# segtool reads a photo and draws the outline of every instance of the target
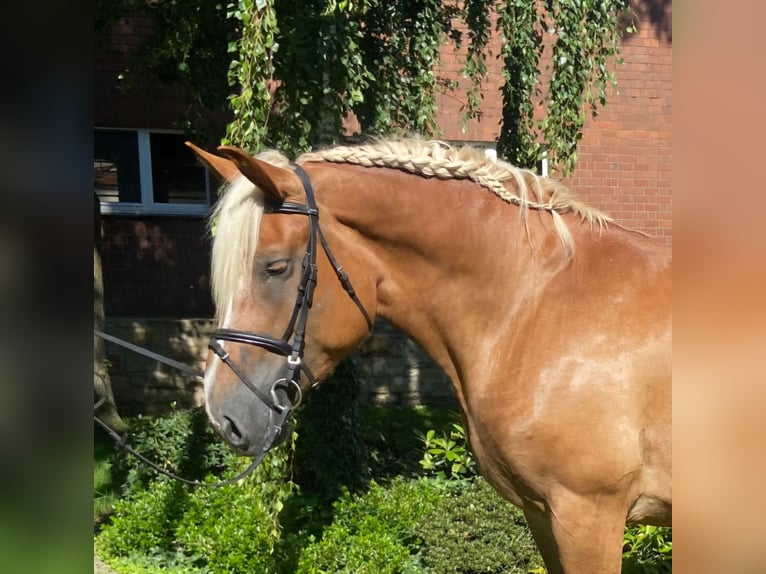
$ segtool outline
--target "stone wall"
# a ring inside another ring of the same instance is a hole
[[[378,319],[371,334],[356,353],[349,358],[354,373],[361,385],[360,399],[364,402],[372,404],[399,405],[427,404],[432,405],[456,404],[454,389],[444,371],[437,365],[413,342],[387,322]]]
[[[185,408],[202,405],[204,399],[201,380],[112,343],[105,342],[106,353],[113,390],[118,409],[122,415],[155,414],[167,411],[173,403]],[[203,370],[207,349],[207,340],[212,329],[212,321],[208,319],[106,318],[105,332],[198,369]]]
[[[378,321],[371,335],[348,361],[361,387],[360,400],[366,404],[409,405],[419,404],[444,405],[456,404],[454,391],[444,372],[414,343],[385,321]],[[201,380],[111,343],[107,342],[106,348],[115,399],[122,415],[153,414],[167,411],[172,403],[184,408],[202,405],[204,398]],[[204,369],[208,339],[212,329],[212,319],[106,318],[106,332],[196,368]]]

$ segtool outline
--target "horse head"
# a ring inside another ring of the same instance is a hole
[[[214,155],[188,144],[208,167],[229,183],[210,217],[213,234],[212,271],[213,293],[217,310],[217,327],[211,337],[204,382],[206,409],[213,426],[235,451],[253,457],[261,456],[288,436],[288,417],[306,392],[332,371],[338,362],[364,339],[371,328],[375,305],[375,279],[368,265],[344,240],[344,228],[327,212],[320,213],[309,177],[298,167],[291,169],[287,160],[273,153],[255,157],[236,147],[222,146],[218,150],[224,157]]]

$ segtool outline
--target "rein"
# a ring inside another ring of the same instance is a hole
[[[372,330],[373,322],[357,295],[347,275],[335,258],[322,232],[319,222],[319,213],[310,179],[301,166],[295,165],[295,172],[301,181],[306,197],[306,204],[287,202],[265,207],[265,213],[272,213],[306,215],[309,219],[309,236],[302,264],[302,273],[292,314],[283,336],[278,338],[267,335],[231,329],[218,329],[212,332],[208,346],[234,373],[237,377],[270,411],[270,418],[263,449],[243,471],[235,477],[217,483],[206,483],[182,478],[160,467],[127,445],[127,435],[123,437],[94,414],[94,420],[125,450],[160,473],[188,485],[198,486],[221,487],[237,482],[252,472],[261,462],[269,450],[275,446],[291,413],[302,402],[301,371],[305,374],[313,389],[320,383],[303,361],[308,314],[313,302],[313,295],[317,279],[317,242],[321,245],[343,288],[360,311],[367,323],[368,330]],[[267,393],[253,384],[239,368],[219,341],[227,341],[260,347],[270,352],[286,356],[287,375],[273,382]],[[95,329],[95,335],[194,376],[202,378],[204,372]],[[290,400],[287,394],[293,386],[295,390],[295,400]],[[285,391],[285,402],[278,393],[280,389]],[[102,404],[103,400],[95,404],[94,411]]]
[[[161,467],[134,449],[128,444],[129,434],[121,435],[95,414],[93,415],[94,420],[114,441],[118,446],[145,464],[161,474],[188,485],[195,486],[222,487],[235,483],[250,474],[260,463],[265,455],[266,451],[255,457],[245,470],[230,479],[214,483],[208,483],[186,479],[175,474]],[[204,372],[114,336],[94,328],[94,334],[104,340],[126,348],[136,353],[158,361],[196,377],[202,378]],[[94,403],[94,413],[104,403],[105,397]]]

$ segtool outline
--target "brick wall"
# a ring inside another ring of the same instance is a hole
[[[668,0],[634,0],[633,7],[637,17],[637,33],[626,36],[623,42],[623,65],[612,65],[618,80],[618,93],[609,95],[607,106],[600,109],[597,119],[588,119],[578,151],[579,160],[573,174],[564,181],[585,200],[610,214],[623,224],[663,238],[667,243],[671,243],[672,227],[671,209],[672,178],[672,3]],[[460,125],[460,108],[465,103],[451,93],[439,96],[439,125],[445,139],[492,143],[498,138],[502,104],[500,89],[502,82],[501,60],[490,58],[487,62],[490,76],[484,87],[481,119],[470,121],[464,132]],[[452,49],[445,49],[439,74],[449,77],[458,77],[460,67],[458,55]],[[498,55],[500,46],[498,35],[494,31],[491,44],[492,53]]]
[[[151,18],[144,14],[120,19],[114,24],[105,36],[98,38],[94,64],[94,117],[96,126],[130,128],[170,128],[175,126],[190,101],[190,94],[185,93],[180,85],[161,81],[137,68],[137,61],[133,59],[147,43],[155,27]]]
[[[566,182],[589,202],[598,206],[624,224],[661,237],[670,245],[672,236],[672,34],[669,2],[641,2],[638,7],[640,19],[637,32],[623,42],[624,64],[617,67],[619,93],[611,96],[608,105],[601,110],[597,119],[588,121],[578,150],[579,158],[577,168]]]
[[[124,316],[165,317],[211,317],[214,311],[210,293],[209,272],[210,244],[203,217],[132,217],[103,215],[102,220],[102,258],[104,285],[105,311],[108,317]]]

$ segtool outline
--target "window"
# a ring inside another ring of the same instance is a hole
[[[536,173],[544,177],[550,177],[549,170],[549,165],[547,155],[547,150],[543,149],[542,157],[536,164]]]
[[[95,191],[101,202],[102,213],[109,214],[200,215],[207,213],[211,200],[211,186],[209,173],[196,159],[192,151],[183,144],[186,138],[182,133],[168,130],[98,129],[94,133],[94,173]]]

